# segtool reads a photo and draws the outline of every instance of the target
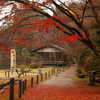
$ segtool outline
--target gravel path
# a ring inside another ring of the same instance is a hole
[[[46,80],[39,84],[42,85],[52,85],[65,86],[74,86],[74,80],[72,79],[73,77],[76,73],[76,69],[77,69],[76,65],[73,65],[66,70],[62,72],[58,73]]]

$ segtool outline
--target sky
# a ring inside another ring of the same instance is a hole
[[[5,16],[9,15],[11,11],[12,7],[10,6],[6,6],[8,7],[3,8],[1,14],[0,15],[0,19],[1,19]],[[5,23],[4,19],[3,21],[0,21],[0,27],[4,21]]]
[[[12,6],[8,6],[2,9],[4,11],[0,12],[3,14],[0,14],[0,18],[1,20],[4,16],[9,15],[12,8]],[[74,2],[78,2],[83,0],[60,0],[63,2],[67,1],[67,4],[66,5],[68,5],[68,3]],[[49,14],[53,15],[53,14],[49,9],[47,10],[46,10]],[[4,20],[2,21],[0,21],[0,26],[6,21]],[[40,2],[44,0],[35,0]],[[58,4],[59,4],[58,0],[56,0]],[[31,1],[32,0],[30,0],[30,1]],[[5,13],[6,13],[6,14],[5,15]]]

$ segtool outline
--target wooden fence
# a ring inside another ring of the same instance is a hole
[[[60,69],[62,68],[55,68],[57,69],[54,68],[51,70],[47,72],[44,73],[46,74],[42,74],[42,73],[38,75],[37,76],[36,80],[36,84],[40,83],[38,82],[40,81],[38,80],[43,81],[44,78],[44,80],[48,78],[56,73],[61,72],[59,71],[64,71],[64,66],[62,70]],[[24,80],[20,79],[18,81],[18,98],[21,98],[21,95],[24,94],[25,89],[26,91],[27,85],[27,81],[25,78]],[[14,83],[15,79],[14,78],[10,78],[9,84],[10,86],[9,90],[10,88],[9,93],[9,100],[14,100]],[[33,77],[31,78],[31,82],[30,86],[33,87],[34,82],[33,81]],[[39,79],[40,78],[42,79]]]
[[[27,73],[37,74],[41,74],[41,69],[39,69],[38,72],[26,72],[21,75],[25,75],[26,77]],[[10,77],[10,70],[5,70],[5,77]],[[57,67],[57,70],[61,70],[61,67]],[[20,71],[19,71],[17,72],[22,72]],[[64,68],[64,67],[63,66],[63,68]],[[55,68],[54,67],[54,69],[55,69]]]
[[[63,58],[54,58],[56,59],[48,58],[37,58],[35,59],[31,62],[36,62],[37,63],[41,62],[43,64],[57,64],[55,65],[61,64],[59,65],[63,64],[64,66],[65,62]]]

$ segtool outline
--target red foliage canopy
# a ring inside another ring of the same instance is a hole
[[[93,9],[95,7],[94,4],[94,0],[85,0],[81,7],[82,11],[82,13],[80,17],[77,12],[72,9],[79,6],[74,3],[73,4],[69,6],[71,7],[66,6],[67,1],[65,2],[60,1],[62,0],[58,0],[59,1],[61,5],[59,5],[56,1],[56,0],[46,0],[40,3],[33,0],[31,2],[27,0],[2,0],[4,1],[0,2],[0,7],[3,8],[6,6],[11,5],[12,9],[11,8],[11,13],[3,18],[0,19],[1,21],[5,19],[5,20],[9,20],[8,19],[13,21],[13,24],[7,24],[9,25],[8,27],[2,26],[1,25],[1,30],[0,35],[5,38],[0,39],[1,47],[8,48],[9,44],[10,44],[11,40],[18,45],[32,45],[32,42],[30,41],[35,41],[38,39],[39,41],[39,37],[42,39],[40,35],[43,32],[44,35],[51,33],[51,30],[56,29],[56,34],[63,33],[67,35],[58,40],[63,41],[67,41],[67,42],[72,44],[77,39],[78,39],[93,50],[97,52],[100,52],[97,50],[95,50],[96,48],[91,39],[87,28],[85,27],[83,23],[85,19],[83,18],[87,17],[85,15],[86,9],[88,4],[91,4],[90,5],[96,21],[99,26],[99,19],[98,14],[95,9]],[[49,14],[50,13],[44,11],[44,9],[48,9],[52,11],[54,15],[53,16]],[[62,14],[62,15],[57,12],[51,5],[54,5]],[[75,27],[69,24],[67,24],[67,22],[69,23],[74,21]],[[41,15],[45,15],[44,16],[42,20],[40,19]],[[100,2],[97,0],[95,0],[95,2]],[[1,14],[2,13],[2,9],[0,9]],[[5,49],[4,49],[6,51],[10,51]],[[94,10],[95,10],[95,12],[94,14]],[[38,34],[37,32],[38,29]],[[41,44],[40,42],[39,44]],[[81,6],[81,3],[80,4]],[[45,18],[46,17],[48,18]],[[47,39],[48,41],[48,38]]]

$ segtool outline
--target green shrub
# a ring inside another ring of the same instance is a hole
[[[40,62],[38,65],[39,68],[42,68],[43,66],[42,62],[41,64]]]
[[[77,72],[78,74],[82,74],[82,70],[79,68],[78,67]]]
[[[58,66],[54,67],[57,68],[58,68]]]
[[[84,71],[88,73],[88,71],[99,70],[100,70],[100,58],[91,52],[90,54],[88,51],[88,54],[83,56],[84,57],[79,60],[80,62],[78,63],[81,63],[81,67]],[[100,72],[97,72],[97,75],[95,76],[100,77]],[[87,55],[88,55],[88,56],[87,57]]]
[[[100,34],[100,29],[95,32],[98,34]]]
[[[99,36],[94,39],[94,40],[98,48],[100,49],[100,36]],[[100,34],[99,33],[99,35],[100,35]]]
[[[91,28],[95,28],[97,25],[97,23],[91,23]]]
[[[94,52],[89,48],[86,50],[82,51],[78,57],[78,60],[79,64],[78,62],[79,67],[83,65],[84,63],[85,56],[86,57],[90,55],[90,53]]]
[[[88,49],[81,52],[80,54],[80,58],[82,58],[87,55],[88,56],[92,51],[89,47]]]
[[[88,71],[91,71],[91,64],[90,64],[87,62],[85,62],[82,67],[84,70],[84,71],[88,73]]]
[[[31,64],[30,65],[30,69],[33,69],[38,68],[38,64],[37,63],[33,63]]]

